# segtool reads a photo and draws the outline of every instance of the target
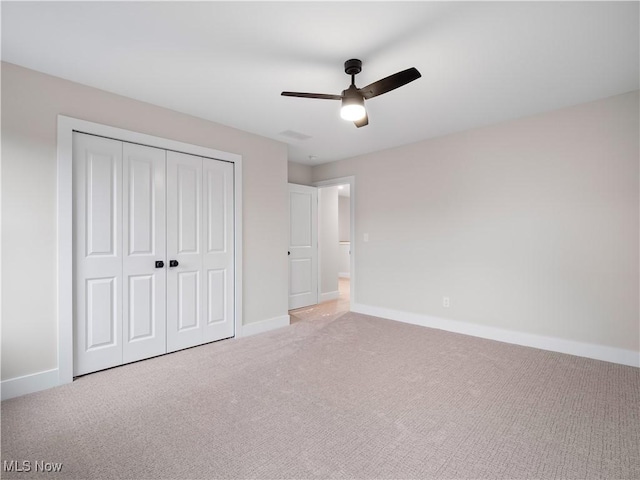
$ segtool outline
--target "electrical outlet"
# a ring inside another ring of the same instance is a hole
[[[442,304],[444,308],[449,308],[450,306],[450,298],[448,297],[443,297]]]

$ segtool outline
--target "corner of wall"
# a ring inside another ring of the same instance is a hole
[[[312,185],[312,168],[311,166],[298,163],[290,161],[288,161],[288,182],[291,183],[303,185]]]
[[[243,325],[241,334],[237,337],[244,337],[266,332],[272,330],[288,326],[290,325],[290,317],[288,314],[264,320]]]

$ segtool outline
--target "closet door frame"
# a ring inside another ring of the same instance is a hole
[[[108,138],[230,162],[234,165],[234,266],[235,278],[234,285],[235,337],[242,337],[242,159],[240,155],[136,132],[78,119],[58,114],[57,123],[57,261],[57,283],[58,357],[58,385],[73,382],[74,323],[73,308],[74,289],[73,262],[73,171],[72,167],[73,137],[74,131]]]

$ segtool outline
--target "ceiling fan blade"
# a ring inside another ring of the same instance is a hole
[[[320,99],[337,100],[341,100],[342,96],[338,95],[324,94],[314,93],[292,92],[285,91],[280,94],[283,96],[297,97],[308,98]]]
[[[365,116],[361,119],[356,121],[354,121],[355,126],[359,128],[364,126],[368,125],[368,116],[365,112]]]
[[[413,67],[400,72],[399,72],[377,81],[358,90],[366,100],[383,94],[407,84],[421,77],[420,71]]]

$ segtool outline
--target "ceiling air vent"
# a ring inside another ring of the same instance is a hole
[[[294,139],[299,140],[307,140],[313,137],[310,136],[299,132],[298,132],[290,130],[286,130],[284,131],[279,133],[279,136],[280,135]]]

